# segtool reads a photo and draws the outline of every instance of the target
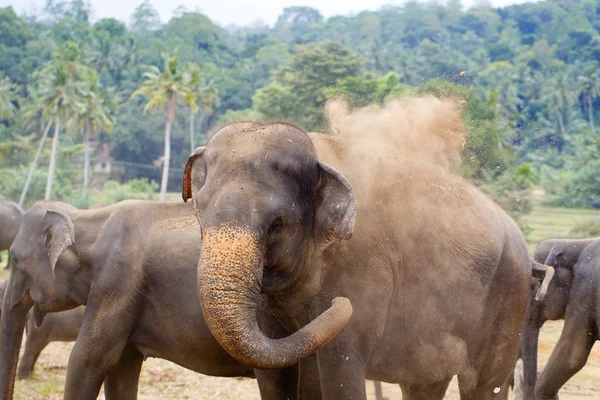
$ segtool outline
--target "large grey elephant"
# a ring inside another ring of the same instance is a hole
[[[12,269],[6,288],[0,330],[0,399],[12,399],[18,355],[27,314],[32,307],[37,326],[43,326],[46,314],[86,305],[83,323],[69,359],[64,399],[96,399],[103,381],[107,399],[136,399],[140,368],[146,357],[163,358],[200,373],[216,376],[257,376],[262,398],[269,399],[296,398],[298,373],[296,366],[280,371],[256,371],[233,358],[219,345],[206,325],[199,302],[196,285],[196,271],[200,250],[197,245],[200,237],[191,206],[182,203],[142,201],[126,201],[111,206],[90,210],[79,210],[65,203],[39,202],[26,211],[18,234],[10,250]],[[273,337],[288,335],[288,331],[277,325],[267,333]],[[269,317],[262,322],[269,330]]]
[[[15,238],[18,232],[22,217],[23,211],[17,204],[11,201],[0,200],[0,264],[2,261],[2,251],[9,249]],[[9,265],[9,262],[6,263],[6,269]]]
[[[353,165],[362,165],[338,139],[309,135],[296,126],[286,123],[238,122],[219,129],[206,146],[196,149],[189,159],[184,174],[183,200],[192,199],[202,234],[201,257],[198,266],[198,291],[208,326],[225,349],[237,359],[257,368],[283,368],[317,351],[323,399],[365,399],[365,378],[401,384],[404,399],[442,399],[452,377],[457,374],[462,399],[490,399],[514,370],[530,287],[532,268],[526,243],[516,224],[486,196],[464,180],[435,167],[412,174],[410,165],[390,183],[391,169],[386,176],[367,181]],[[275,341],[264,335],[257,317],[265,311],[261,301],[264,295],[280,306],[301,329],[290,336]]]
[[[585,365],[593,343],[599,339],[596,324],[600,319],[600,304],[598,300],[600,276],[600,237],[587,239],[551,239],[540,242],[533,258],[555,268],[556,273],[550,284],[544,301],[536,301],[532,296],[530,300],[522,342],[522,351],[524,366],[524,400],[538,399],[551,400],[557,397],[559,389],[577,372]],[[563,331],[551,357],[536,384],[538,339],[540,330],[546,321],[565,319]]]

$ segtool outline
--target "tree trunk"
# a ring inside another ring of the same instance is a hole
[[[51,196],[52,184],[55,167],[56,159],[56,155],[59,136],[60,124],[60,117],[58,114],[56,117],[56,121],[54,133],[53,142],[50,161],[48,172],[47,184],[46,189],[45,196],[45,200],[49,201]]]
[[[194,125],[194,113],[192,107],[190,107],[190,142],[191,150],[190,155],[195,149],[195,144]]]
[[[592,133],[592,134],[595,138],[595,127],[593,115],[593,100],[591,95],[589,95],[587,96],[588,100],[588,105],[589,121]]]
[[[566,132],[563,117],[561,112],[559,111],[557,112],[559,124],[561,135],[563,139],[566,137]]]
[[[41,136],[40,142],[33,161],[28,174],[25,185],[22,192],[19,202],[19,206],[22,208],[25,199],[30,185],[33,173],[35,169],[44,144],[48,133],[52,123],[51,119],[47,124],[42,137]]]
[[[89,171],[89,161],[90,157],[89,152],[89,141],[90,135],[89,128],[89,123],[86,124],[86,129],[84,133],[84,162],[83,185],[83,198],[87,203],[88,185],[89,181],[88,177]]]
[[[164,202],[167,189],[170,160],[170,139],[171,123],[167,118],[166,123],[164,147],[163,171],[162,175],[161,186],[159,200]]]
[[[202,108],[200,108],[198,113],[199,113],[198,129],[202,132],[203,128],[203,124],[205,116],[205,114]],[[206,142],[203,138],[203,142],[206,143]],[[204,134],[201,136],[204,137]]]

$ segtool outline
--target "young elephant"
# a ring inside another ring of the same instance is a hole
[[[18,369],[18,379],[25,379],[30,377],[33,371],[38,358],[41,352],[49,343],[54,341],[71,342],[76,340],[83,321],[85,308],[84,305],[70,310],[47,314],[44,319],[40,327],[36,327],[34,316],[32,310],[28,314],[26,328],[26,338],[24,352],[19,362]]]
[[[543,301],[536,300],[533,294],[531,295],[522,338],[521,349],[524,366],[523,399],[528,400],[534,399],[537,373],[537,354],[539,333],[541,328],[546,321],[564,319],[574,279],[574,268],[584,249],[598,238],[591,238],[587,239],[549,239],[542,242],[537,246],[534,255],[534,260],[555,267],[555,275],[548,288],[547,294]],[[534,284],[539,286],[539,281]]]
[[[199,250],[196,245],[201,238],[190,206],[182,203],[139,201],[125,201],[112,206],[91,210],[79,210],[67,204],[39,202],[25,212],[20,230],[10,250],[12,269],[6,290],[0,333],[0,398],[12,399],[17,360],[27,313],[31,307],[37,325],[42,327],[47,313],[69,309],[86,304],[83,324],[69,359],[64,399],[96,399],[103,381],[107,399],[135,399],[141,365],[146,356],[163,358],[200,373],[217,376],[255,376],[253,369],[235,360],[217,342],[206,325],[199,302],[195,282]],[[277,375],[267,371],[259,375],[259,387],[264,398],[295,398],[298,372],[292,368]]]
[[[2,251],[9,249],[15,238],[18,232],[22,217],[23,211],[17,204],[11,201],[6,201],[0,200],[0,264],[2,261]],[[8,262],[7,262],[5,269],[10,267]]]
[[[43,322],[40,327],[35,326],[34,316],[32,311],[28,312],[26,328],[27,336],[23,355],[19,363],[18,370],[18,379],[24,379],[29,378],[34,369],[37,360],[41,352],[50,342],[57,341],[76,341],[83,319],[84,311],[85,307],[81,306],[74,309],[55,313],[51,313],[45,317]],[[2,309],[2,302],[5,291],[6,281],[0,282],[0,314]]]
[[[386,184],[361,161],[373,156],[344,146],[336,137],[311,136],[289,123],[240,122],[228,125],[216,133],[205,148],[198,148],[189,159],[184,174],[183,200],[192,199],[202,233],[201,256],[198,266],[198,289],[207,324],[225,349],[238,359],[257,368],[281,368],[317,351],[323,399],[366,399],[365,378],[400,383],[404,400],[442,399],[452,377],[457,374],[463,399],[489,400],[513,371],[528,298],[532,269],[526,243],[516,224],[486,196],[463,180],[434,166],[417,170],[408,162],[398,171],[386,157],[372,157]],[[265,311],[260,305],[261,293],[276,302],[303,329],[278,341],[263,336],[255,316]]]

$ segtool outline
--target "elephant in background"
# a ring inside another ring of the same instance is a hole
[[[19,232],[10,250],[12,269],[6,288],[0,330],[0,398],[12,399],[16,366],[27,313],[31,310],[37,326],[42,326],[52,313],[86,305],[81,328],[69,359],[64,399],[96,399],[103,381],[107,399],[135,399],[143,360],[149,357],[162,358],[203,374],[227,377],[257,377],[262,399],[297,398],[298,365],[278,371],[260,371],[239,362],[223,349],[208,329],[201,309],[196,286],[196,268],[200,252],[197,243],[202,239],[190,206],[184,203],[141,201],[125,201],[111,206],[83,211],[64,203],[39,202],[26,211]],[[276,309],[274,313],[264,318],[263,325],[271,337],[276,338],[290,333],[279,324],[270,328],[269,320],[276,318]],[[316,395],[302,397],[316,399],[321,395],[317,388]]]
[[[570,377],[585,365],[594,336],[588,329],[589,315],[588,311],[597,309],[593,295],[599,272],[595,272],[600,266],[599,261],[593,259],[594,249],[599,247],[599,238],[590,238],[586,239],[549,239],[542,242],[537,246],[534,255],[534,260],[555,268],[555,275],[548,287],[547,293],[543,301],[539,301],[531,294],[522,338],[521,351],[524,366],[523,399],[528,400],[539,399],[550,400],[558,398],[558,391]],[[536,384],[538,374],[537,363],[538,340],[540,329],[547,320],[558,320],[565,319],[563,332],[551,358],[540,376],[540,381]],[[573,339],[572,349],[567,343]],[[539,282],[534,281],[534,287],[539,286]],[[559,353],[563,360],[559,361]],[[580,333],[586,331],[585,335]]]
[[[81,306],[71,310],[48,314],[40,327],[35,326],[34,316],[32,311],[28,312],[26,327],[26,339],[24,351],[18,366],[18,379],[25,379],[30,377],[33,371],[38,358],[41,352],[50,342],[57,341],[71,342],[76,340],[82,323],[85,307]],[[6,288],[6,280],[0,283],[0,315],[1,315],[3,299]]]
[[[462,399],[490,399],[513,371],[530,288],[532,269],[526,243],[517,225],[485,195],[460,178],[434,167],[413,179],[409,169],[392,184],[377,186],[377,198],[369,200],[365,187],[368,183],[352,165],[361,164],[350,152],[336,151],[341,145],[336,138],[311,136],[290,123],[238,122],[220,129],[205,147],[196,149],[189,159],[184,172],[183,200],[192,199],[202,235],[200,261],[198,265],[198,291],[208,326],[227,351],[241,361],[257,368],[284,368],[317,351],[323,399],[366,399],[365,378],[401,384],[404,400],[443,398],[452,376],[458,375]],[[273,340],[264,335],[256,316],[269,311],[262,306],[263,295],[279,305],[301,329],[289,337]]]
[[[0,200],[0,263],[2,263],[2,251],[9,249],[15,238],[18,232],[23,213],[22,209],[14,202],[10,201]],[[7,262],[5,269],[9,268],[9,262]]]

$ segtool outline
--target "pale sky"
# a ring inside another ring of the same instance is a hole
[[[335,15],[347,15],[366,10],[376,10],[387,4],[400,5],[407,0],[206,0],[150,0],[159,13],[162,21],[166,22],[171,18],[173,10],[182,5],[191,10],[199,10],[221,26],[232,24],[241,25],[248,25],[256,21],[261,20],[272,25],[285,7],[301,5],[317,8],[325,18]],[[93,19],[112,17],[128,23],[133,11],[143,0],[90,0],[94,10]],[[12,5],[18,14],[25,12],[30,13],[34,10],[41,10],[46,0],[0,0],[0,7]],[[532,0],[491,0],[492,5],[496,7],[534,1]],[[463,6],[467,8],[478,0],[462,0]]]

